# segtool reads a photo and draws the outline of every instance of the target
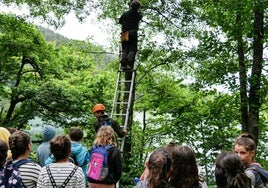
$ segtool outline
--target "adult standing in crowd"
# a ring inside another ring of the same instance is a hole
[[[120,18],[119,17],[119,22],[122,26],[121,33],[122,53],[120,62],[121,64],[122,69],[132,69],[135,61],[135,58],[138,48],[137,49],[138,37],[139,23],[142,18],[142,15],[140,11],[141,5],[140,1],[136,0],[133,0],[130,4],[130,9],[122,14]]]
[[[107,126],[111,126],[113,129],[121,139],[123,137],[127,134],[127,130],[124,128],[122,129],[117,121],[116,121],[110,117],[109,116],[106,112],[106,107],[102,104],[100,103],[95,105],[94,106],[92,110],[92,111],[97,120],[94,123],[94,128],[96,132],[97,133],[100,128],[105,125]]]

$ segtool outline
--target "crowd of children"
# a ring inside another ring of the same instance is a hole
[[[67,135],[56,135],[55,129],[50,126],[45,126],[42,133],[43,137],[43,143],[37,148],[37,158],[38,164],[29,159],[30,152],[32,151],[32,144],[30,135],[23,131],[17,130],[11,134],[6,128],[0,126],[0,186],[4,185],[4,176],[8,165],[20,163],[18,167],[23,187],[75,187],[79,188],[83,187],[96,188],[114,188],[116,184],[120,179],[122,174],[122,161],[121,154],[117,146],[115,132],[111,126],[104,125],[99,128],[95,139],[92,144],[92,148],[106,146],[110,146],[107,153],[107,170],[102,179],[95,179],[89,174],[92,167],[97,161],[92,163],[90,154],[93,150],[89,150],[80,143],[83,137],[83,131],[79,128],[75,127],[71,127]],[[207,188],[207,185],[199,171],[194,151],[188,146],[180,145],[170,142],[168,145],[160,147],[153,151],[146,162],[144,171],[135,187],[140,188]],[[264,179],[257,169],[261,168],[260,164],[256,162],[254,158],[256,150],[256,146],[252,136],[244,133],[238,136],[233,145],[233,151],[221,151],[217,156],[215,162],[215,179],[217,188],[265,188],[265,184]],[[14,179],[8,183],[18,183]],[[42,156],[47,154],[47,159]],[[73,161],[69,161],[71,156]]]

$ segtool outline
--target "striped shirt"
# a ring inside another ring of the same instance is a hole
[[[72,163],[68,162],[64,163],[53,163],[49,165],[49,166],[52,176],[54,179],[57,185],[57,186],[61,186],[72,171],[75,167],[76,166]],[[81,168],[82,167],[79,167],[69,181],[65,188],[81,188],[85,187],[85,177]],[[53,188],[53,187],[46,169],[46,166],[44,166],[43,168],[42,166],[41,172],[38,179],[37,184],[37,188]]]
[[[35,188],[37,183],[37,181],[41,168],[38,164],[32,162],[28,162],[24,164],[23,164],[18,168],[20,172],[22,177],[22,181],[27,188]],[[15,160],[14,162],[16,162]]]

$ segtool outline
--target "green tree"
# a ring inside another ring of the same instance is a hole
[[[47,43],[40,31],[32,25],[17,17],[2,15],[0,43],[1,51],[1,96],[2,100],[8,101],[8,105],[2,106],[1,115],[1,124],[4,126],[11,126],[21,128],[27,124],[28,120],[36,116],[40,117],[44,120],[49,121],[53,121],[64,127],[68,125],[87,125],[91,119],[91,108],[96,102],[107,100],[107,96],[110,96],[111,91],[107,92],[106,86],[109,89],[113,83],[109,79],[112,75],[107,73],[103,68],[105,64],[103,55],[92,55],[91,52],[101,51],[101,48],[82,41],[72,41],[59,45],[55,43]]]

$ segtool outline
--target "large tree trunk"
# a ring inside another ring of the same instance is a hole
[[[253,60],[251,76],[250,82],[249,99],[249,119],[248,132],[254,136],[257,145],[259,133],[259,113],[261,105],[261,76],[263,65],[263,46],[264,24],[264,12],[262,3],[256,2],[259,3],[255,6],[254,15],[254,23],[253,28],[254,26],[253,47]]]
[[[243,24],[241,18],[241,14],[242,13],[238,12],[236,17],[237,33],[236,37],[237,43],[238,60],[239,64],[239,71],[240,91],[240,100],[241,104],[240,108],[241,112],[241,117],[242,131],[245,132],[247,131],[248,123],[248,104],[247,85],[247,68],[245,62],[243,38],[242,31],[243,33]]]

